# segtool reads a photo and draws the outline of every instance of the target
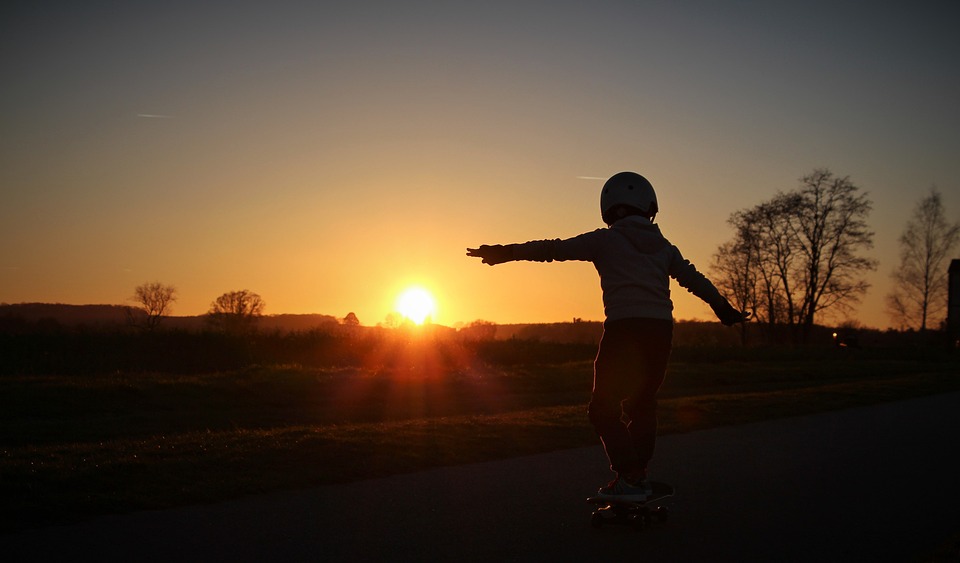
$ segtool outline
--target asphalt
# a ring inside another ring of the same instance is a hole
[[[678,494],[669,500],[670,520],[641,532],[625,527],[592,528],[586,498],[610,477],[599,446],[500,461],[453,467],[343,485],[255,497],[214,505],[105,517],[78,525],[33,530],[0,537],[0,557],[5,561],[667,561],[917,561],[960,530],[960,452],[956,435],[960,428],[960,394],[954,393],[850,410],[667,436],[659,442],[652,476],[675,485]]]

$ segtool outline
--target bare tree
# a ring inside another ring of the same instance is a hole
[[[247,332],[253,330],[265,307],[265,303],[259,295],[246,289],[225,293],[212,302],[207,317],[210,324],[215,327],[226,332],[237,333]]]
[[[829,309],[849,309],[869,287],[861,274],[876,267],[876,261],[859,255],[861,251],[871,248],[873,234],[867,227],[866,219],[871,209],[870,200],[846,177],[835,177],[829,170],[820,169],[800,179],[801,186],[794,191],[778,194],[771,199],[752,208],[734,213],[729,222],[735,229],[734,239],[719,248],[715,261],[715,275],[719,286],[740,306],[754,305],[758,320],[766,324],[770,330],[781,324],[789,326],[795,342],[806,342],[818,314]]]
[[[135,288],[134,296],[130,299],[138,305],[137,310],[143,313],[142,320],[138,319],[131,314],[129,319],[136,324],[141,324],[148,330],[152,330],[158,326],[164,316],[168,315],[172,308],[172,304],[177,300],[176,289],[173,285],[165,285],[159,282],[143,283]]]
[[[900,264],[892,275],[897,285],[887,296],[888,311],[895,322],[899,323],[901,327],[916,327],[923,331],[943,317],[947,308],[947,288],[949,255],[960,239],[960,223],[949,224],[946,220],[940,193],[933,187],[928,196],[919,201],[900,238]]]
[[[793,295],[791,273],[799,256],[791,242],[790,229],[784,220],[790,213],[788,198],[779,197],[771,201],[762,203],[750,209],[735,212],[727,222],[736,229],[734,239],[720,247],[715,255],[714,277],[719,289],[730,299],[744,310],[750,310],[768,339],[778,339],[779,328],[795,317],[794,312],[797,307]]]
[[[847,177],[837,178],[827,169],[820,169],[802,179],[802,186],[796,194],[797,201],[796,212],[789,223],[796,234],[802,258],[797,285],[802,297],[798,320],[802,323],[804,341],[808,337],[817,313],[832,308],[847,310],[864,295],[870,286],[862,276],[867,271],[876,270],[877,261],[858,254],[873,247],[873,234],[865,221],[872,207],[870,200]]]

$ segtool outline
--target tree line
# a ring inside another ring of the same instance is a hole
[[[866,222],[873,205],[867,194],[847,177],[836,176],[829,169],[818,169],[800,179],[799,188],[778,194],[752,207],[734,212],[727,221],[734,230],[733,238],[720,245],[713,258],[712,273],[717,287],[738,309],[752,311],[767,340],[787,339],[795,344],[808,342],[817,318],[826,313],[848,314],[870,287],[864,276],[878,267],[878,261],[863,254],[873,247],[873,233]],[[888,313],[901,328],[928,329],[931,319],[941,319],[947,307],[947,269],[950,254],[960,237],[960,224],[946,221],[940,194],[935,188],[918,203],[900,239],[900,263],[892,275],[896,285],[887,297]],[[749,334],[744,326],[743,340]]]

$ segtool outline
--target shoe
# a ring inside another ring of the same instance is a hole
[[[634,483],[628,482],[625,478],[619,477],[607,485],[599,490],[597,496],[604,498],[610,498],[630,502],[644,502],[652,496],[652,487],[648,481],[644,480]]]

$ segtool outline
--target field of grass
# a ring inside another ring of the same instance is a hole
[[[598,443],[584,415],[593,373],[589,360],[555,364],[496,366],[482,364],[444,373],[410,370],[318,369],[277,366],[195,375],[6,376],[0,379],[0,532],[86,519],[97,515],[211,502],[266,492],[346,482],[440,466],[504,458]],[[926,360],[904,359],[864,351],[854,356],[821,354],[814,358],[763,359],[715,362],[674,361],[661,394],[661,432],[669,434],[960,390],[960,362],[955,355]]]

